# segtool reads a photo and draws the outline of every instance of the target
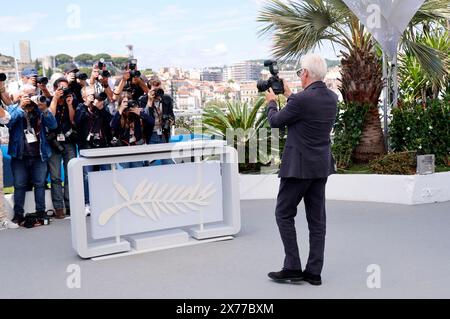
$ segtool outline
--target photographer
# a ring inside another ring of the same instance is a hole
[[[124,71],[124,76],[119,83],[116,83],[116,87],[119,87],[119,91],[120,93],[123,89],[132,93],[132,100],[138,101],[140,97],[149,92],[149,88],[146,84],[147,80],[144,75],[143,76],[137,67],[137,59],[131,59]]]
[[[20,81],[16,83],[11,83],[9,88],[9,92],[12,98],[12,102],[15,103],[19,102],[21,89],[26,85],[32,85],[35,89],[35,95],[43,95],[48,98],[51,98],[51,94],[48,90],[46,85],[48,84],[48,79],[45,77],[39,77],[36,69],[32,68],[25,68],[22,72]]]
[[[120,96],[118,102],[118,110],[114,116],[111,125],[113,132],[113,139],[112,146],[116,147],[119,146],[126,146],[141,145],[145,144],[143,129],[143,123],[151,128],[154,124],[154,118],[150,116],[142,109],[138,107],[138,103],[131,99],[131,93],[127,92],[123,92]],[[120,165],[124,168],[144,167],[143,162],[135,162],[133,163],[123,163]]]
[[[109,101],[113,101],[114,95],[112,90],[109,84],[109,79],[111,76],[110,72],[107,69],[106,65],[103,60],[102,60],[94,64],[92,71],[91,76],[89,83],[92,88],[93,86],[96,94],[102,93],[106,93]]]
[[[20,226],[8,220],[5,210],[5,203],[3,179],[3,154],[0,150],[0,230],[9,229],[16,229]],[[6,80],[6,74],[3,78],[1,73],[0,76],[0,125],[4,126],[8,124],[10,120],[10,115],[2,106],[2,101],[7,105],[11,105],[11,101],[9,95],[6,91],[5,84],[4,80]]]
[[[297,73],[301,80],[304,91],[293,95],[285,82],[283,91],[288,98],[287,104],[282,110],[278,110],[277,103],[277,98],[273,88],[279,82],[273,81],[266,95],[268,106],[268,119],[272,128],[279,128],[288,127],[288,135],[283,157],[279,176],[281,180],[276,209],[276,219],[285,251],[285,257],[283,271],[268,273],[269,278],[277,282],[298,281],[303,280],[313,285],[321,285],[321,274],[324,262],[324,254],[326,227],[326,206],[325,191],[328,177],[336,172],[334,161],[332,156],[330,135],[336,119],[338,96],[328,88],[323,81],[327,71],[326,61],[321,56],[314,54],[302,56],[301,63],[302,69]],[[295,217],[297,213],[297,208],[303,198],[305,202],[306,216],[309,230],[310,248],[309,258],[304,272],[302,268],[297,241],[295,225]]]
[[[75,64],[70,64],[65,67],[64,72],[64,76],[68,82],[70,90],[74,95],[74,105],[76,106],[83,101],[81,92],[82,88],[82,86],[78,81],[77,76],[77,72],[78,74],[79,70]]]
[[[12,104],[12,99],[11,101],[10,95],[7,90],[6,87],[5,83],[6,79],[6,74],[2,73],[0,75],[0,107],[4,102],[4,105],[8,106]],[[4,117],[0,116],[0,119]]]
[[[14,217],[13,221],[20,225],[24,222],[24,205],[26,192],[30,181],[34,187],[36,207],[36,214],[39,220],[44,220],[45,216],[45,190],[47,170],[47,162],[52,154],[51,148],[46,139],[46,134],[48,130],[54,130],[57,126],[56,119],[48,109],[46,103],[41,101],[35,94],[35,88],[31,85],[25,85],[22,90],[19,103],[10,107],[8,110],[12,118],[8,124],[10,135],[8,154],[12,157],[11,165],[14,181]],[[32,228],[35,225],[25,225]]]
[[[88,149],[104,148],[109,146],[112,139],[110,125],[112,119],[111,115],[104,104],[104,100],[102,101],[105,97],[95,93],[94,87],[84,87],[82,92],[84,103],[78,106],[75,116],[75,123],[78,130],[79,138],[79,150]],[[86,214],[90,213],[89,203],[88,180],[88,173],[97,170],[109,170],[111,166],[107,165],[97,167],[84,167],[83,171],[84,175],[84,188],[85,194]]]
[[[55,93],[50,105],[50,110],[55,117],[58,125],[56,129],[51,131],[48,135],[47,138],[52,148],[53,154],[49,161],[49,166],[51,182],[51,187],[52,199],[55,210],[55,219],[65,219],[64,206],[66,210],[67,215],[70,215],[69,185],[67,165],[71,159],[76,158],[76,153],[77,133],[74,128],[75,109],[73,104],[74,102],[74,96],[70,90],[68,81],[64,78],[59,78],[54,83],[54,89]],[[61,174],[61,166],[62,160],[65,174],[64,191],[62,187]]]
[[[150,90],[148,95],[142,96],[139,100],[141,107],[147,111],[151,116],[155,118],[155,125],[151,131],[151,127],[146,127],[146,135],[148,139],[148,144],[169,143],[171,136],[171,129],[175,121],[175,116],[173,110],[173,99],[168,95],[166,95],[161,87],[161,82],[158,80],[149,81]]]

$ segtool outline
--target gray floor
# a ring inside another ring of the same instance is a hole
[[[307,284],[297,285],[280,285],[269,281],[266,276],[267,272],[281,269],[283,256],[281,243],[274,220],[274,201],[242,201],[242,232],[235,240],[163,251],[104,261],[84,261],[78,258],[71,247],[69,221],[55,222],[49,227],[42,227],[32,230],[0,231],[1,254],[0,267],[2,273],[0,285],[0,298],[215,298],[305,299],[310,298],[450,298],[450,203],[419,206],[403,206],[348,202],[328,202],[328,227],[326,261],[323,277],[324,285],[320,287],[313,287]],[[307,236],[303,205],[301,204],[297,221],[302,258],[307,257]],[[81,266],[81,289],[68,289],[66,285],[68,274],[66,270],[71,263]],[[368,275],[366,267],[374,263],[381,267],[381,289],[369,289],[366,283]]]

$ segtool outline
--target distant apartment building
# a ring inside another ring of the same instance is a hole
[[[47,70],[49,69],[53,69],[55,66],[55,58],[52,56],[44,56],[41,60],[42,65],[43,69]]]
[[[213,82],[223,82],[224,80],[224,72],[223,68],[217,68],[219,67],[215,68],[206,68],[202,71],[200,80],[202,81]]]
[[[253,104],[258,98],[259,97],[259,93],[257,89],[257,81],[249,81],[245,82],[241,82],[240,85],[240,96],[241,102],[249,104]]]
[[[261,63],[252,61],[248,61],[244,62],[238,63],[232,65],[225,68],[224,73],[224,80],[227,81],[231,80],[235,82],[255,81],[261,78],[261,71],[263,70],[263,66]]]
[[[20,50],[20,62],[24,64],[28,64],[32,62],[31,54],[31,50],[30,41],[26,40],[22,40],[19,44]]]

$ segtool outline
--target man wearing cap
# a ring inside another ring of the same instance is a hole
[[[20,81],[11,83],[8,90],[12,97],[13,103],[17,103],[19,99],[21,89],[26,85],[29,84],[36,88],[36,95],[43,95],[47,97],[47,98],[51,98],[51,95],[46,86],[46,85],[38,83],[38,73],[36,69],[32,68],[25,68],[21,74],[22,76]]]
[[[83,100],[81,92],[82,87],[77,81],[76,75],[79,71],[78,67],[74,64],[68,64],[64,69],[64,75],[67,80],[69,83],[69,87],[71,91],[75,96],[74,102],[73,104],[75,108],[78,106],[78,103],[82,103]]]

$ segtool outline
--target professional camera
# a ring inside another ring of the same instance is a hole
[[[107,78],[111,77],[111,73],[107,70],[103,70],[99,73],[103,78]]]
[[[37,96],[33,96],[30,98],[33,103],[37,104],[41,103],[45,103],[47,100],[48,99],[44,96],[40,95],[35,95]]]
[[[72,93],[71,89],[66,87],[61,87],[57,90],[62,90],[63,92],[63,96],[61,96],[65,99],[71,95]]]
[[[257,84],[257,88],[259,92],[263,92],[268,91],[271,87],[272,89],[276,95],[284,94],[284,86],[283,82],[279,77],[278,75],[279,71],[278,66],[276,61],[270,60],[268,60],[264,62],[264,66],[269,68],[270,72],[273,76],[266,81],[264,80],[259,80]]]
[[[7,80],[7,77],[5,73],[0,73],[0,82],[3,82]]]
[[[88,75],[85,73],[77,73],[76,76],[77,79],[81,81],[86,81],[88,79]]]
[[[127,109],[129,109],[139,107],[139,103],[138,102],[134,100],[129,100],[131,101],[128,101]]]
[[[97,63],[97,67],[100,69],[98,70],[102,70],[104,68],[105,64],[105,60],[103,58]]]
[[[63,153],[65,151],[65,147],[57,140],[58,133],[57,135],[56,132],[49,132],[46,137],[48,142],[53,149],[59,153]]]
[[[108,98],[107,94],[105,92],[101,92],[96,94],[95,95],[95,99],[101,102],[103,102],[107,100]]]
[[[87,142],[88,142],[90,147],[93,148],[100,148],[101,146],[101,141],[100,134],[98,133],[89,133],[88,137],[87,138]]]
[[[163,98],[165,94],[164,90],[162,89],[158,89],[154,91],[155,93],[155,98]]]
[[[111,147],[119,147],[124,146],[123,142],[119,139],[116,137],[114,137],[111,141]]]
[[[67,141],[71,143],[77,143],[78,141],[78,132],[76,130],[72,129],[70,129],[65,135],[66,142]]]
[[[137,65],[137,60],[135,59],[131,59],[128,65],[128,69],[130,70],[130,77],[133,78],[137,78],[141,77],[141,72],[137,70],[136,71]]]
[[[162,128],[163,132],[170,132],[170,128],[171,126],[170,122],[171,118],[169,115],[163,115],[162,118]]]
[[[37,84],[46,85],[47,85],[49,81],[50,80],[46,77],[41,76],[43,77],[38,77],[37,80]]]

